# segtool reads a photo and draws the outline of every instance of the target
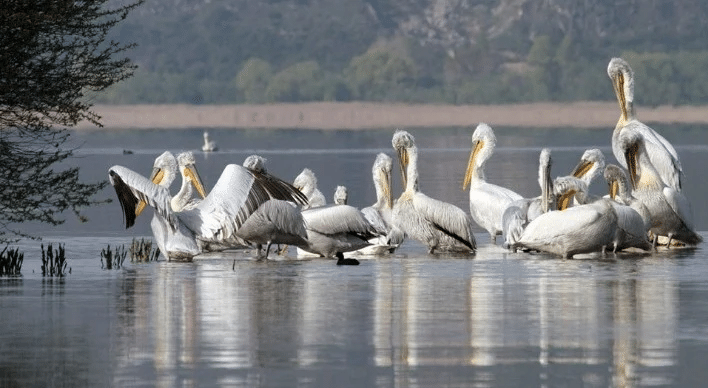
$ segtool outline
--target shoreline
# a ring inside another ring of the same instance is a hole
[[[582,128],[614,128],[619,116],[619,108],[616,102],[537,103],[499,105],[444,105],[355,102],[314,102],[310,103],[274,104],[192,105],[184,104],[162,105],[95,105],[92,110],[102,117],[100,121],[106,129],[177,129],[200,128],[292,128],[330,130],[347,129],[460,127],[473,126],[482,121],[493,126],[509,126],[547,128],[563,127]],[[638,118],[646,123],[708,124],[708,106],[660,106],[655,108],[643,107],[636,108]],[[82,122],[73,128],[82,130],[99,128],[87,122]]]

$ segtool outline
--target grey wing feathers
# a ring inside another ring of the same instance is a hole
[[[365,218],[377,232],[382,235],[386,235],[390,228],[386,223],[377,209],[373,207],[367,207],[361,210],[362,215],[363,214]]]
[[[294,202],[300,205],[307,205],[308,201],[305,195],[291,184],[265,172],[257,172],[251,170],[254,178],[258,184],[262,186],[268,193],[271,198],[274,199]]]
[[[307,228],[322,234],[330,235],[340,233],[352,233],[370,238],[375,236],[376,232],[358,209],[348,205],[334,205],[308,209],[302,212]]]
[[[144,201],[158,212],[162,216],[167,219],[172,227],[176,229],[176,222],[170,207],[170,196],[168,190],[153,183],[148,179],[137,173],[127,168],[120,166],[114,166],[109,169],[109,180],[115,190],[122,208],[125,222],[126,228],[133,226],[136,218],[135,211],[136,207],[140,200]]]
[[[413,203],[416,210],[426,218],[435,228],[471,249],[476,249],[476,242],[472,232],[471,219],[463,210],[451,204],[428,197],[418,192]]]

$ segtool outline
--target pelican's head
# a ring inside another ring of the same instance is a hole
[[[176,176],[178,169],[177,160],[171,152],[166,151],[155,159],[150,179],[153,183],[169,189]],[[136,217],[140,215],[146,206],[146,201],[140,200],[136,207],[135,213]]]
[[[605,158],[603,153],[598,149],[589,149],[584,152],[578,164],[571,173],[572,176],[583,180],[588,184],[601,172],[602,172],[605,166]]]
[[[472,136],[472,147],[463,183],[463,190],[466,190],[471,181],[472,178],[475,171],[482,173],[481,169],[492,153],[496,143],[496,138],[491,127],[485,123],[479,123]]]
[[[640,171],[639,158],[640,154],[644,145],[644,140],[642,135],[628,126],[627,129],[622,131],[618,139],[618,143],[620,148],[623,152],[628,171],[629,171],[629,177],[633,188],[636,189],[639,178]]]
[[[207,131],[204,131],[203,136],[206,142],[207,139],[208,141],[209,135]]]
[[[295,178],[293,182],[293,186],[308,196],[313,192],[317,185],[317,179],[314,173],[310,169],[306,168]]]
[[[551,207],[555,207],[553,199],[553,183],[551,179],[551,173],[552,161],[550,148],[545,148],[541,150],[539,158],[539,169],[538,182],[541,189],[542,205],[542,209],[545,214]]]
[[[386,153],[379,153],[376,158],[371,171],[375,181],[379,182],[382,192],[383,197],[388,208],[392,207],[391,179],[392,165],[392,159]]]
[[[578,195],[578,200],[582,203],[587,192],[587,184],[583,181],[573,177],[566,176],[557,178],[553,184],[555,193],[558,197],[558,210],[564,210],[568,208],[573,197]]]
[[[180,153],[177,157],[177,161],[182,175],[184,179],[188,180],[196,189],[199,193],[202,198],[205,198],[206,196],[205,188],[196,168],[195,159],[193,153],[188,151]]]
[[[632,69],[626,61],[621,58],[612,58],[608,65],[607,72],[612,82],[621,110],[621,119],[619,120],[626,122],[633,113],[633,103],[634,77]]]
[[[404,188],[407,184],[407,177],[406,173],[407,167],[410,161],[410,155],[411,150],[416,148],[415,140],[413,136],[406,131],[398,129],[394,134],[392,140],[392,145],[398,155],[401,171],[403,184]]]
[[[615,200],[618,195],[621,199],[625,193],[627,183],[627,179],[626,175],[622,169],[614,164],[609,164],[605,169],[604,173],[604,177],[608,184],[609,188],[609,194],[611,199]]]
[[[249,155],[244,161],[243,166],[252,171],[260,173],[264,173],[267,172],[265,165],[267,159],[261,156],[257,155]]]
[[[333,199],[335,204],[340,205],[345,205],[347,204],[348,196],[348,192],[346,187],[340,185],[336,187]]]

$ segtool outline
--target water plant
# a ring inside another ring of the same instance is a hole
[[[24,253],[20,253],[18,248],[8,250],[8,245],[0,253],[0,276],[11,275],[20,275],[20,273],[23,261]]]
[[[152,241],[143,239],[138,240],[133,238],[130,249],[131,262],[144,262],[157,261],[160,253],[159,248],[152,249]]]
[[[66,275],[67,261],[65,254],[64,244],[59,244],[58,249],[53,250],[50,242],[47,247],[46,252],[43,244],[41,244],[42,254],[42,276],[55,276],[62,277]]]
[[[102,249],[101,254],[101,263],[102,267],[109,270],[114,269],[120,269],[126,257],[127,253],[123,245],[119,246],[115,249],[115,253],[111,248],[109,243],[106,248]]]

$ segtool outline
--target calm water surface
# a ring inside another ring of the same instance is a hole
[[[117,201],[85,211],[90,221],[82,225],[70,215],[64,226],[25,225],[47,242],[65,243],[71,274],[61,279],[42,278],[39,241],[22,241],[25,258],[21,278],[0,278],[0,386],[396,386],[704,386],[708,378],[708,264],[705,244],[696,248],[602,257],[589,254],[570,261],[543,254],[511,254],[489,243],[489,236],[477,228],[478,253],[475,257],[431,255],[419,244],[408,240],[393,257],[362,260],[361,266],[341,268],[328,259],[299,259],[292,253],[268,262],[255,262],[250,251],[201,255],[192,263],[127,264],[120,270],[101,270],[100,251],[108,245],[129,244],[133,237],[150,237],[149,215],[138,219],[135,227],[125,231]],[[305,166],[315,170],[320,188],[330,199],[337,184],[349,187],[350,204],[361,207],[375,202],[370,169],[377,152],[394,154],[389,143],[393,130],[332,132],[276,130],[218,131],[209,131],[223,151],[209,155],[196,153],[199,171],[208,187],[213,186],[226,163],[240,163],[253,152],[267,157],[270,171],[290,182]],[[497,127],[498,148],[487,167],[487,179],[528,196],[538,195],[537,173],[539,149],[550,146],[554,157],[553,175],[568,174],[586,148],[601,147],[609,162],[615,162],[609,147],[609,130],[539,130]],[[101,131],[76,133],[72,140],[82,146],[72,164],[80,166],[83,180],[103,180],[110,165],[120,164],[149,175],[153,159],[167,148],[175,152],[201,147],[202,130],[156,131]],[[420,146],[420,190],[468,210],[468,196],[461,188],[473,127],[438,130],[411,130]],[[657,127],[678,149],[687,175],[685,192],[693,207],[695,222],[704,239],[708,239],[705,168],[708,163],[708,127]],[[590,190],[601,195],[606,184],[596,181]],[[98,198],[116,198],[110,186]],[[400,188],[397,168],[393,179]]]

